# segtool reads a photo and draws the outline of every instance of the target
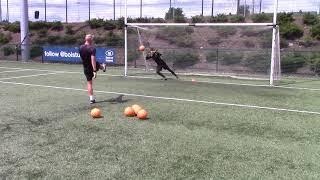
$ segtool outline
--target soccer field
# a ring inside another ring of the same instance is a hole
[[[0,179],[28,178],[33,179],[193,179],[320,179],[320,82],[316,79],[284,79],[277,87],[268,87],[266,82],[212,77],[190,76],[181,76],[181,80],[170,79],[164,82],[154,75],[122,78],[123,68],[109,68],[106,73],[99,72],[93,86],[99,103],[89,106],[86,85],[81,65],[22,63],[0,61],[0,107]],[[145,121],[124,117],[123,112],[124,108],[133,104],[140,104],[149,112],[149,119]],[[101,108],[104,118],[93,120],[89,114],[93,107]],[[120,95],[125,95],[121,101],[114,100]]]

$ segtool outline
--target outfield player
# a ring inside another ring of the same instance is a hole
[[[80,48],[80,55],[82,62],[84,70],[84,74],[87,80],[87,88],[90,101],[90,104],[92,104],[96,102],[96,100],[93,94],[93,78],[94,80],[97,76],[97,72],[98,72],[100,68],[104,73],[106,70],[106,64],[100,64],[100,63],[96,61],[96,49],[93,45],[93,35],[89,34],[85,36],[85,42]]]

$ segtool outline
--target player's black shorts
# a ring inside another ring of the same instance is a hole
[[[158,72],[162,70],[163,69],[167,70],[170,69],[167,64],[161,64],[157,65],[157,68],[156,69]]]
[[[94,75],[93,73],[93,69],[90,65],[90,67],[85,67],[84,69],[84,73],[86,77],[87,81],[91,81],[92,80]],[[96,62],[96,66],[97,72],[99,70],[100,64],[99,62]]]

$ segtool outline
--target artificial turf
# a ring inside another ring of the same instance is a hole
[[[204,83],[172,80],[164,81],[153,79],[125,78],[99,75],[94,88],[101,91],[97,96],[99,103],[89,106],[86,92],[72,89],[56,89],[48,87],[37,87],[32,85],[41,85],[80,89],[85,89],[85,82],[79,65],[67,65],[0,63],[0,67],[47,69],[63,71],[75,71],[80,73],[61,73],[52,75],[1,80],[3,78],[48,73],[49,72],[26,71],[11,73],[1,73],[11,69],[0,68],[0,105],[0,179],[28,178],[33,179],[182,179],[320,179],[320,172],[320,115],[263,109],[250,108],[151,98],[132,96],[124,96],[121,102],[113,100],[119,95],[110,93],[114,92],[208,101],[243,104],[320,112],[320,91],[316,91]],[[124,108],[133,104],[139,104],[146,108],[149,113],[149,119],[145,121],[124,117],[123,112]],[[103,111],[103,119],[93,119],[89,116],[90,108],[97,107]],[[111,69],[108,73],[117,74],[120,69]],[[7,84],[1,82],[25,83],[31,85]]]

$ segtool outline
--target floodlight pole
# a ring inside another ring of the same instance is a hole
[[[88,0],[88,3],[89,13],[88,17],[89,15],[89,22],[91,19],[91,0]]]
[[[255,0],[252,0],[252,15],[256,14],[255,13]]]
[[[28,34],[29,30],[28,23],[29,23],[28,12],[28,0],[23,0],[21,8],[21,21],[20,25],[21,31],[20,36],[21,34],[21,51],[22,61],[27,61],[29,58],[30,54],[29,49],[30,51],[29,44],[29,38]]]
[[[262,9],[262,0],[260,0],[259,8],[259,12],[261,15]]]
[[[67,19],[68,14],[67,7],[68,7],[68,3],[67,0],[65,2],[65,19],[67,24],[68,22],[68,17]]]
[[[171,9],[173,11],[175,10],[172,9],[172,0],[170,0],[170,4],[169,13]],[[174,19],[174,12],[173,12],[172,13],[172,19]]]
[[[273,86],[274,84],[275,69],[276,51],[280,52],[275,48],[280,48],[279,45],[279,39],[278,37],[279,31],[277,23],[277,19],[278,5],[278,0],[274,0],[274,9],[273,26],[272,44],[271,62],[270,77],[270,86]],[[279,55],[278,55],[279,57],[281,56]]]
[[[213,17],[214,11],[214,0],[212,0],[211,13],[212,18]]]
[[[246,0],[245,0],[244,11],[244,17],[246,17],[246,11],[247,5]]]
[[[173,21],[175,17],[175,11],[176,5],[176,1],[174,0],[174,6],[172,10],[172,15],[173,19],[172,17]]]
[[[45,22],[47,21],[47,5],[46,0],[44,0],[44,10]]]
[[[0,1],[0,22],[2,22],[2,11],[1,4],[1,0]]]
[[[202,0],[202,12],[201,14],[203,17],[204,13],[204,1]]]
[[[140,18],[142,18],[142,0],[140,0]]]
[[[115,12],[116,14],[115,9],[116,9],[115,0],[113,0],[113,18],[115,22],[116,18]]]
[[[7,1],[7,7],[6,5],[7,9],[7,17],[6,18],[9,23],[9,9],[8,0]]]
[[[125,33],[124,31],[125,37],[125,69],[124,76],[127,76],[127,72],[128,66],[127,68],[128,64],[127,65],[128,57],[128,49],[127,34],[127,27],[128,29],[127,24],[127,0],[125,0],[125,15],[124,22],[125,28],[124,26],[125,30]]]
[[[240,0],[237,0],[237,12],[236,12],[238,16],[239,14],[240,10],[239,12],[240,6]]]

